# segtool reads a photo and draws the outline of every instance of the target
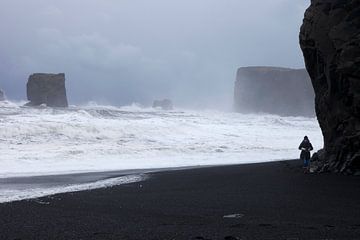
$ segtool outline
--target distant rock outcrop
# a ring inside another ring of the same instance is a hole
[[[246,113],[258,113],[258,112],[274,114],[286,116],[315,116],[314,105],[314,91],[311,85],[311,81],[308,74],[305,69],[294,69],[271,67],[243,67],[238,69],[235,86],[234,101],[234,107],[236,111]]]
[[[0,89],[0,101],[5,101],[5,96],[4,92]]]
[[[360,173],[360,7],[359,0],[312,0],[311,5],[306,12],[300,34],[300,44],[305,58],[306,66],[312,80],[316,96],[315,100],[317,117],[324,136],[324,150],[315,155],[320,171],[334,171],[348,173]]]
[[[160,108],[164,110],[171,110],[173,109],[173,105],[171,100],[167,99],[163,99],[165,100],[155,100],[153,103],[153,108]]]
[[[42,104],[45,104],[50,107],[68,107],[68,103],[66,94],[65,81],[65,74],[61,73],[59,74],[55,74],[35,73],[37,74],[32,74],[29,78],[27,85],[27,97],[30,102],[26,105],[31,106],[38,106]]]

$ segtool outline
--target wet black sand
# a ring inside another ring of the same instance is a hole
[[[21,191],[24,190],[37,188],[46,189],[60,187],[68,185],[76,185],[90,183],[107,179],[116,178],[123,176],[132,175],[136,175],[152,173],[174,170],[186,169],[190,169],[190,167],[169,168],[147,169],[123,170],[116,171],[98,172],[74,173],[72,174],[50,175],[39,176],[19,177],[0,178],[0,194],[2,190],[6,191],[13,190],[17,190]]]
[[[153,173],[149,179],[143,182],[103,189],[57,195],[40,199],[0,204],[0,239],[156,239],[360,239],[360,178],[330,174],[312,175],[304,175],[297,161],[206,168]],[[224,215],[239,214],[237,218],[224,218]]]

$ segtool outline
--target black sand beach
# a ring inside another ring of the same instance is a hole
[[[0,239],[48,239],[205,239],[360,239],[360,178],[330,174],[303,174],[298,161],[279,162],[206,168],[152,173],[147,181],[104,189],[56,195],[39,199],[0,204]],[[239,214],[234,216],[224,217],[233,214]]]

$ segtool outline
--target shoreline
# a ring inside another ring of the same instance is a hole
[[[151,173],[167,172],[206,168],[246,165],[255,163],[240,163],[238,164],[212,165],[182,166],[178,167],[153,168],[141,169],[132,169],[94,172],[87,172],[43,175],[25,176],[17,176],[0,178],[0,204],[25,200],[30,200],[38,198],[47,197],[58,194],[78,192],[110,187],[143,181],[147,179]],[[275,160],[270,162],[279,162]]]
[[[199,167],[193,167],[156,168],[152,169],[135,169],[112,171],[91,172],[75,173],[51,175],[25,176],[16,177],[0,178],[0,204],[26,200],[31,200],[44,197],[50,197],[53,195],[78,192],[105,188],[143,181],[147,179],[149,174],[160,172],[174,171],[197,168]],[[211,166],[203,166],[207,168]]]
[[[360,199],[360,184],[359,177],[334,174],[303,174],[300,161],[292,161],[275,162],[212,167],[150,173],[150,177],[145,181],[93,190],[58,194],[41,198],[0,204],[0,239],[6,239],[357,239],[360,234],[360,207],[358,203]]]

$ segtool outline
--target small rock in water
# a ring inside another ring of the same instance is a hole
[[[164,100],[155,100],[153,103],[153,108],[160,108],[164,110],[173,110],[173,104],[171,100],[167,99],[162,99]]]

